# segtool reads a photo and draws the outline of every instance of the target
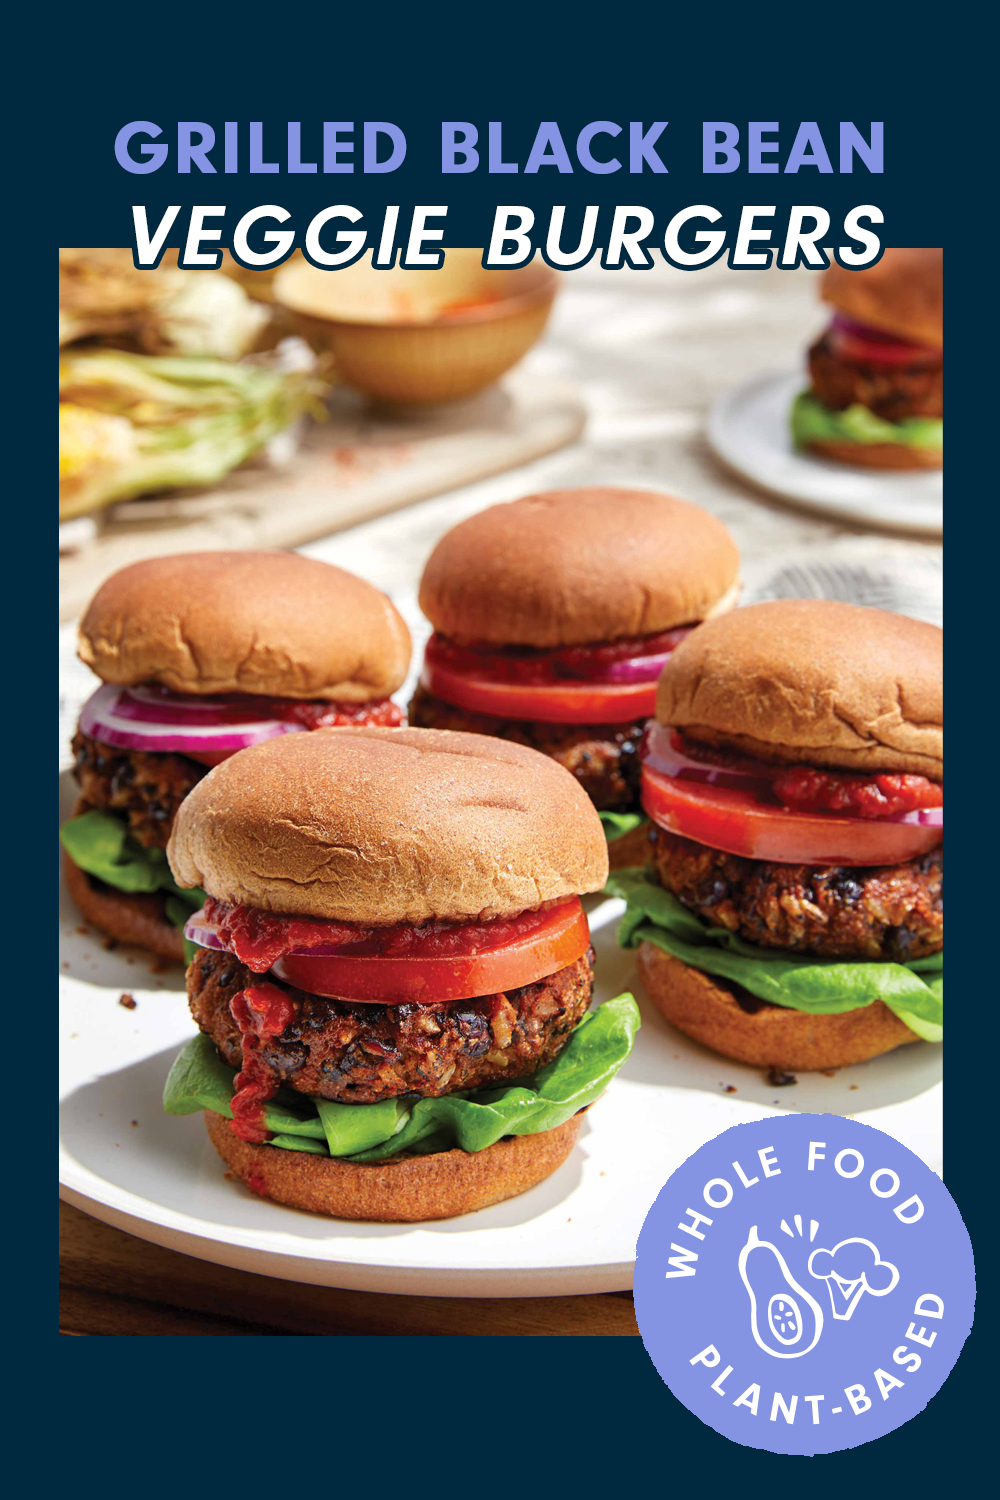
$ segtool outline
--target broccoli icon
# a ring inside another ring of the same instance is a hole
[[[881,1260],[877,1246],[864,1238],[849,1238],[840,1242],[831,1250],[816,1248],[809,1257],[808,1270],[814,1278],[826,1280],[835,1319],[848,1321],[865,1292],[881,1297],[891,1292],[899,1281],[899,1271],[893,1264]]]

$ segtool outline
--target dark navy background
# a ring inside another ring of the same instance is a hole
[[[687,205],[708,202],[735,223],[743,203],[823,203],[836,227],[851,206],[874,202],[884,210],[886,244],[922,244],[931,207],[950,177],[942,124],[925,87],[900,86],[892,70],[859,65],[845,52],[831,65],[826,43],[803,48],[793,67],[773,32],[805,33],[803,12],[770,7],[759,23],[734,25],[716,5],[700,36],[665,10],[623,6],[615,23],[566,8],[555,22],[540,9],[466,12],[450,28],[439,5],[394,17],[387,7],[362,27],[341,9],[307,24],[303,8],[274,6],[279,35],[226,10],[224,63],[200,41],[211,20],[190,21],[182,58],[161,35],[152,55],[130,44],[125,65],[94,83],[71,82],[60,134],[60,217],[81,244],[132,244],[132,203],[145,203],[154,224],[169,203],[226,203],[228,224],[253,206],[274,202],[289,210],[301,232],[315,211],[342,201],[362,210],[376,234],[385,204],[448,204],[445,244],[483,244],[498,202],[526,203],[543,224],[554,201],[567,204],[567,245],[586,204],[642,203],[666,218]],[[779,120],[780,152],[765,159],[784,165],[800,120],[817,120],[836,170],[839,121],[852,120],[867,140],[872,119],[885,122],[885,173],[871,175],[856,157],[852,175],[827,175],[807,166],[794,174],[747,174],[745,150],[748,120]],[[594,142],[594,156],[627,155],[628,121],[669,121],[657,144],[669,174],[589,174],[575,163],[575,136],[590,121],[611,120],[623,126],[623,136]],[[285,121],[302,121],[303,158],[316,162],[323,120],[354,121],[354,174],[286,174]],[[206,121],[217,133],[212,159],[221,169],[224,121],[241,123],[239,173],[176,172],[176,121]],[[161,125],[171,158],[153,174],[131,175],[114,160],[114,140],[121,126],[140,119]],[[393,122],[405,132],[408,148],[404,163],[392,174],[364,175],[359,171],[364,120]],[[442,175],[440,121],[468,120],[480,128],[481,165],[475,173]],[[702,174],[701,123],[724,120],[740,127],[744,162],[736,173]],[[547,166],[528,176],[522,169],[542,120],[557,120],[576,170],[569,176]],[[487,124],[503,121],[504,159],[521,163],[519,173],[491,175],[486,170]],[[281,163],[279,174],[250,174],[248,123],[263,121],[266,159]],[[886,27],[897,66],[901,65],[899,22]],[[880,24],[867,13],[862,25],[870,39]]]
[[[369,1492],[618,1494],[627,1490],[717,1496],[804,1483],[812,1493],[894,1496],[976,1485],[977,1453],[995,1430],[985,1321],[990,1311],[996,1100],[996,822],[992,732],[996,706],[994,381],[983,329],[995,321],[983,220],[993,180],[976,176],[977,102],[985,90],[983,40],[956,8],[744,6],[389,6],[305,6],[271,6],[22,8],[7,23],[6,92],[19,111],[7,135],[6,362],[16,388],[7,405],[7,602],[10,706],[26,706],[7,745],[8,866],[14,866],[7,1000],[23,1021],[6,1027],[10,1081],[45,1078],[44,1001],[30,989],[34,954],[52,963],[52,910],[36,893],[54,886],[54,860],[35,808],[50,805],[52,777],[27,732],[48,714],[53,688],[43,651],[54,609],[38,583],[52,546],[47,480],[54,431],[48,403],[56,246],[131,244],[131,203],[280,203],[298,216],[340,200],[370,211],[388,201],[450,204],[446,243],[479,243],[497,202],[690,204],[707,201],[733,219],[741,203],[822,203],[834,217],[858,202],[881,206],[885,243],[948,248],[950,565],[960,579],[950,633],[949,690],[954,725],[951,823],[964,873],[952,921],[946,1137],[948,1185],[966,1219],[981,1270],[978,1322],[952,1376],[921,1417],[872,1445],[803,1463],[737,1447],[705,1427],[669,1395],[637,1339],[299,1340],[295,1351],[245,1341],[236,1351],[141,1339],[125,1350],[88,1339],[49,1344],[51,1186],[33,1151],[10,1153],[25,1182],[8,1187],[8,1220],[17,1224],[5,1330],[25,1412],[10,1453],[31,1463],[33,1483],[54,1464],[61,1482],[198,1497],[301,1487]],[[132,119],[176,120],[391,120],[407,132],[406,166],[390,176],[128,176],[113,159],[114,133]],[[523,161],[539,120],[559,120],[569,137],[587,120],[669,119],[661,144],[670,175],[439,175],[439,121],[503,119]],[[800,120],[885,122],[885,175],[700,175],[700,121],[779,119],[784,156]]]

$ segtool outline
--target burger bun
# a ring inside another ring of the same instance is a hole
[[[668,1022],[693,1040],[726,1057],[758,1067],[802,1071],[824,1071],[870,1060],[903,1044],[920,1040],[882,1001],[838,1015],[816,1015],[765,1003],[751,1013],[742,1008],[727,984],[689,966],[651,943],[643,942],[638,951],[638,968],[649,998]]]
[[[110,576],[93,598],[81,622],[77,654],[103,681],[116,684],[158,683],[176,692],[190,694],[245,693],[293,698],[364,702],[388,697],[400,687],[408,671],[411,646],[408,628],[389,598],[369,583],[337,567],[291,552],[220,551],[154,557],[133,564]]]
[[[709,511],[658,491],[608,487],[547,491],[488,508],[456,526],[438,542],[424,569],[419,595],[420,607],[438,632],[454,640],[499,646],[516,645],[547,649],[636,637],[698,622],[733,606],[739,591],[739,553],[725,526]]]
[[[376,925],[512,915],[557,900],[601,889],[608,873],[607,845],[601,823],[585,791],[572,775],[547,756],[518,744],[482,735],[433,730],[344,727],[282,736],[239,752],[209,772],[180,804],[167,850],[171,868],[181,886],[201,886],[215,898],[286,914]]]
[[[753,604],[703,624],[670,654],[658,683],[656,719],[704,743],[733,747],[760,759],[874,773],[914,773],[940,781],[943,776],[943,633],[937,626],[894,613],[837,601],[782,599]]]
[[[856,270],[846,269],[833,262],[824,274],[821,293],[823,300],[853,320],[888,333],[900,339],[938,349],[943,346],[943,253],[942,249],[887,248],[874,265]]]
[[[550,1131],[503,1139],[475,1154],[456,1149],[424,1155],[400,1156],[373,1163],[358,1163],[246,1142],[234,1135],[227,1118],[206,1110],[207,1132],[222,1159],[252,1191],[283,1205],[344,1220],[409,1223],[454,1218],[523,1194],[550,1176],[566,1161],[577,1141],[583,1110]]]

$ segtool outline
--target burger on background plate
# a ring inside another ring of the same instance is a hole
[[[61,833],[66,884],[81,913],[106,935],[178,961],[184,956],[182,928],[201,896],[181,890],[171,876],[165,852],[178,806],[213,766],[248,745],[297,731],[344,724],[399,725],[404,711],[389,699],[406,677],[410,654],[409,630],[387,596],[345,570],[289,552],[228,551],[167,556],[133,564],[108,578],[91,601],[80,626],[78,654],[103,683],[84,705],[72,746],[81,798]]]
[[[943,252],[939,249],[889,249],[874,266],[854,271],[832,264],[822,277],[822,296],[835,310],[831,325],[809,351],[810,390],[797,397],[791,417],[795,445],[842,463],[889,470],[941,469],[943,460]]]
[[[542,493],[488,508],[447,532],[431,554],[421,580],[418,602],[434,628],[409,716],[413,725],[479,733],[527,745],[548,755],[576,776],[602,817],[613,866],[632,863],[644,845],[644,820],[639,797],[639,746],[644,726],[654,709],[657,676],[670,653],[698,623],[733,606],[739,591],[739,553],[725,526],[708,511],[668,495],[648,490],[597,487]]]
[[[937,627],[887,612],[831,601],[809,600],[758,603],[706,624],[672,655],[659,682],[657,713],[643,749],[643,803],[652,821],[648,865],[611,876],[608,889],[628,901],[618,940],[638,951],[639,967],[652,1002],[676,1028],[727,1057],[775,1069],[822,1070],[863,1061],[908,1042],[941,1040],[943,980],[943,810],[942,633]]]
[[[563,769],[527,748],[476,736],[407,729],[340,729],[278,739],[243,751],[208,774],[180,808],[168,852],[177,883],[207,891],[205,905],[186,925],[193,955],[186,975],[190,1007],[202,1034],[187,1044],[167,1079],[163,1104],[171,1115],[205,1111],[209,1134],[221,1157],[251,1189],[279,1203],[347,1219],[414,1221],[454,1216],[517,1195],[555,1172],[573,1149],[583,1111],[600,1095],[630,1052],[639,1016],[632,996],[620,996],[590,1014],[594,956],[579,894],[599,890],[607,874],[606,846],[598,820],[583,791]]]

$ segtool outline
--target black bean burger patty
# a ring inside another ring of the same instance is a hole
[[[754,945],[828,957],[906,961],[936,953],[943,948],[943,847],[939,847],[916,860],[890,867],[816,867],[765,862],[731,855],[656,828],[651,835],[653,861],[661,884],[708,923],[725,927]]]
[[[818,400],[832,410],[842,410],[854,404],[862,404],[884,420],[899,422],[911,417],[941,418],[943,414],[943,365],[941,360],[911,367],[882,366],[843,360],[834,353],[828,336],[824,335],[809,351],[809,371],[813,391]]]
[[[502,719],[452,706],[419,686],[408,708],[409,726],[479,733],[521,744],[544,753],[571,772],[585,790],[598,810],[639,810],[640,747],[646,721],[614,725],[570,725]]]
[[[282,984],[295,1006],[296,1018],[278,1037],[262,1046],[260,1055],[279,1083],[306,1094],[346,1103],[372,1103],[411,1092],[433,1097],[527,1076],[555,1058],[587,1010],[592,996],[594,951],[542,981],[510,992],[436,1006],[356,1004],[318,997]],[[228,953],[201,949],[187,972],[189,1007],[200,1029],[212,1037],[228,1065],[239,1068],[242,1058],[240,1033],[230,1009],[231,999],[246,987],[262,981]]]
[[[72,743],[75,760],[75,774],[85,800],[91,807],[121,812],[127,815],[130,832],[142,846],[166,848],[175,815],[183,799],[207,773],[209,768],[180,754],[119,749],[92,738],[77,730]]]

